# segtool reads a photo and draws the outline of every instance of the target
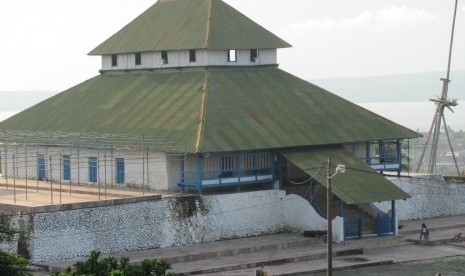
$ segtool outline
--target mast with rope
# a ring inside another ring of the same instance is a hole
[[[449,51],[447,74],[446,78],[440,78],[443,83],[441,98],[435,99],[429,99],[436,104],[436,109],[430,129],[427,138],[427,140],[423,147],[421,156],[419,160],[416,172],[419,172],[427,149],[431,140],[431,152],[428,165],[427,173],[432,174],[436,172],[436,167],[437,151],[441,127],[441,123],[443,123],[445,132],[457,173],[460,177],[460,172],[450,138],[444,114],[444,109],[447,108],[451,111],[454,112],[452,108],[458,105],[457,99],[447,99],[448,87],[450,80],[450,72],[452,52],[456,17],[458,2],[458,0],[456,0],[455,4],[452,27]]]

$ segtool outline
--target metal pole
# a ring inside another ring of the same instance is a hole
[[[13,157],[13,164],[15,161],[15,156],[16,154],[16,158],[18,158],[18,139],[16,139],[15,146],[15,154]],[[17,177],[19,173],[19,169],[16,163],[16,170],[15,174]]]
[[[331,177],[330,173],[331,169],[331,159],[329,158],[328,157],[326,166],[327,188],[327,276],[332,276],[332,230],[331,209],[332,192],[331,185]]]
[[[25,167],[25,183],[26,195],[26,201],[28,198],[28,168],[28,164],[27,149],[26,142],[25,140],[24,147]]]
[[[6,187],[7,191],[9,189],[8,184],[8,149],[6,145],[6,143],[4,144],[5,160],[4,158],[5,162],[5,177]]]
[[[408,156],[408,174],[406,175],[410,176],[410,160],[411,162],[410,157],[410,139],[406,140],[408,141],[408,148],[407,150],[408,154],[407,152]]]
[[[37,140],[38,138],[36,137],[36,160],[37,164],[36,173],[37,178],[36,181],[36,190],[38,193],[39,189],[39,153],[38,144],[38,140]]]
[[[100,147],[98,141],[97,144],[97,173],[98,189],[98,197],[100,201],[101,199],[101,194],[100,177],[100,160],[99,156],[100,152]]]
[[[149,155],[148,146],[146,149],[146,162],[147,160],[146,164],[147,168],[146,170],[147,178],[146,176],[147,180],[147,192],[150,192],[149,177]]]
[[[144,196],[145,194],[144,186],[145,172],[145,159],[144,154],[145,156],[144,151],[144,137],[142,137],[142,170],[143,168],[142,173],[142,191]]]
[[[78,177],[77,178],[77,184],[80,185],[80,144],[78,144],[77,155],[77,173]],[[71,194],[71,185],[70,187],[70,196]],[[79,139],[78,141],[80,141]]]
[[[105,145],[104,156],[104,176],[105,174],[104,179],[104,190],[105,200],[107,197],[107,184],[106,186],[107,182],[107,154],[106,147]]]
[[[60,141],[59,156],[59,193],[60,205],[62,202],[62,180],[63,172],[62,173],[63,160],[62,162],[63,156],[61,147],[61,143]],[[61,142],[61,139],[60,140]]]
[[[70,139],[68,144],[69,148],[69,192],[71,196],[71,185],[73,181],[71,172],[72,172],[72,156],[73,150],[72,152],[72,147],[74,147],[74,140],[72,143]]]
[[[112,145],[111,152],[111,189],[113,189],[113,186],[115,178],[114,174],[114,170],[113,166],[114,166],[113,146]]]
[[[50,174],[50,190],[51,200],[51,204],[53,204],[53,187],[52,180],[53,182],[52,171],[52,156],[49,156],[49,162],[50,170],[49,168]]]
[[[14,202],[16,205],[16,172],[15,167],[16,169],[15,158],[15,154],[13,154],[13,179],[14,195]]]

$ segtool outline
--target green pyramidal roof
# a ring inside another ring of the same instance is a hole
[[[220,0],[159,0],[159,1],[88,54],[93,55],[100,55],[165,50],[206,49],[252,49],[256,48],[267,49],[290,47],[290,45],[225,3]]]
[[[7,130],[138,135],[163,140],[174,146],[184,147],[189,153],[232,151],[333,144],[378,140],[411,138],[418,137],[418,133],[401,126],[275,67],[218,67],[174,69],[164,69],[149,71],[119,72],[106,72],[42,102],[0,123],[0,130]]]

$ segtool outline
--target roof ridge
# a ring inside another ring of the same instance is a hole
[[[206,33],[205,44],[205,48],[208,48],[209,41],[210,35],[210,30],[211,16],[212,4],[212,0],[208,0],[208,16],[206,28]]]
[[[195,145],[195,152],[198,153],[200,152],[200,148],[205,127],[206,104],[208,93],[207,83],[208,81],[208,70],[205,70],[205,78],[204,83],[202,89],[202,100],[200,109],[199,122],[197,131],[197,135]]]

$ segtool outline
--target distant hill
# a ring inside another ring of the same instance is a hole
[[[440,95],[442,87],[441,77],[445,77],[445,72],[430,72],[426,73],[377,76],[373,77],[347,78],[315,79],[309,81],[327,90],[351,101],[357,103],[396,102],[423,102]],[[0,112],[15,112],[23,110],[58,93],[57,91],[0,91]],[[465,101],[465,70],[458,70],[451,72],[451,82],[449,86],[449,97]]]
[[[378,102],[413,102],[426,101],[431,98],[435,98],[441,94],[442,88],[442,81],[439,80],[447,75],[445,72],[430,72],[426,73],[378,76],[372,77],[348,78],[315,79],[309,81],[323,88],[344,98],[357,103]],[[460,100],[465,100],[465,70],[458,70],[451,72],[448,96],[451,98],[456,98]]]
[[[57,92],[49,91],[0,91],[0,112],[17,112],[23,110],[32,106],[58,93]]]

